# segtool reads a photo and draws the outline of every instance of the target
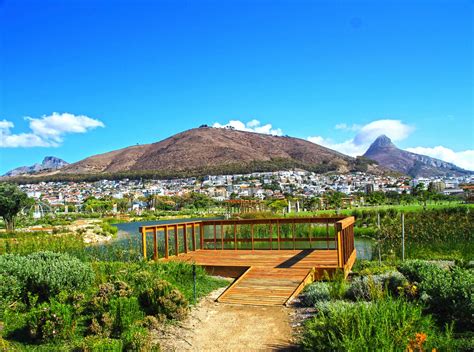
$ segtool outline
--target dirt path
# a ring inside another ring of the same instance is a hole
[[[163,351],[286,351],[291,349],[292,331],[290,324],[290,309],[283,307],[266,307],[235,305],[220,303],[214,301],[224,289],[215,291],[209,296],[201,301],[197,307],[193,309],[189,317],[178,325],[169,326],[156,337],[160,344]]]

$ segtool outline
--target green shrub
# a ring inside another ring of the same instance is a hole
[[[5,273],[0,273],[0,307],[7,304],[15,301],[21,296],[22,286],[16,277],[12,275]]]
[[[470,269],[466,269],[455,267],[448,269],[443,269],[432,263],[416,260],[403,263],[399,266],[399,270],[412,282],[418,285],[420,299],[424,301],[428,312],[433,314],[441,324],[453,322],[458,331],[472,331],[474,327],[474,271]]]
[[[151,282],[149,287],[145,289],[139,294],[139,298],[141,306],[149,315],[153,315],[160,318],[163,315],[170,319],[180,319],[187,315],[188,307],[188,302],[178,289],[174,288],[169,282],[160,279],[156,279]]]
[[[149,338],[149,334],[147,329],[143,327],[139,326],[133,326],[123,333],[121,337],[124,345],[124,350],[129,351],[144,352],[152,350],[151,339]]]
[[[0,256],[0,275],[14,277],[17,281],[21,288],[21,296],[25,302],[29,302],[30,295],[38,296],[40,302],[48,300],[57,294],[62,290],[79,290],[84,288],[92,283],[94,275],[90,265],[83,263],[77,259],[66,254],[62,254],[50,252],[38,252],[24,257],[17,255],[6,255]]]
[[[347,290],[349,286],[346,279],[345,280],[344,272],[340,270],[337,270],[333,276],[334,277],[330,278],[326,271],[325,275],[325,279],[327,279],[328,280],[329,290],[331,298],[336,299],[341,299],[345,297]]]
[[[388,351],[403,351],[416,340],[417,335],[426,338],[422,347],[426,350],[433,348],[438,348],[442,350],[448,350],[453,344],[450,334],[442,334],[433,323],[429,316],[423,316],[420,308],[414,304],[401,300],[385,299],[369,303],[365,302],[349,303],[343,301],[329,302],[322,302],[316,306],[320,308],[317,314],[305,324],[302,339],[303,347],[309,351],[363,351],[367,350]]]
[[[142,319],[144,315],[136,297],[130,297],[132,292],[128,284],[122,281],[116,281],[113,283],[107,283],[99,285],[97,292],[91,299],[88,305],[88,310],[91,315],[89,327],[89,332],[95,335],[106,337],[117,337],[136,321]]]
[[[134,323],[143,319],[144,318],[144,314],[136,297],[119,297],[119,298],[112,300],[110,304],[110,314],[113,318],[112,336],[117,337],[130,328]]]
[[[325,282],[315,282],[305,288],[302,298],[302,302],[305,306],[310,307],[314,306],[317,302],[324,301],[329,301],[331,297],[330,295],[329,284]]]
[[[42,304],[32,309],[28,314],[27,323],[27,327],[30,337],[34,340],[43,341],[61,339],[67,339],[73,336],[76,324],[74,315],[74,311],[71,306],[52,300],[51,302]]]
[[[347,292],[346,297],[353,300],[371,300],[384,297],[388,293],[393,296],[398,295],[400,291],[399,287],[403,288],[407,282],[406,278],[400,273],[396,271],[392,272],[387,272],[383,274],[375,275],[371,275],[356,277],[352,280],[349,288]]]
[[[119,339],[114,339],[95,336],[89,336],[85,338],[75,347],[74,351],[79,352],[122,352],[123,348],[123,342]]]

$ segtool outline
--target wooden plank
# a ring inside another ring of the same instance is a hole
[[[146,260],[147,256],[146,238],[146,228],[140,228],[141,232],[142,242],[142,254],[144,259]]]
[[[352,216],[348,217],[346,217],[337,221],[335,224],[337,229],[340,231],[343,229],[344,229],[355,222],[355,218]]]
[[[251,269],[251,267],[248,267],[243,274],[238,277],[232,284],[228,286],[226,290],[218,297],[216,301],[218,301],[218,302],[227,295],[232,287],[242,280],[243,280],[246,275]]]
[[[285,302],[285,305],[288,306],[291,302],[301,291],[306,285],[314,281],[314,268],[308,272],[308,273],[301,283],[297,286],[293,292],[288,298]]]

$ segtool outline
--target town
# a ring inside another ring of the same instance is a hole
[[[216,201],[223,201],[234,199],[272,200],[290,198],[306,199],[316,197],[323,197],[328,192],[341,192],[349,199],[354,200],[356,204],[365,202],[362,195],[374,192],[382,192],[386,194],[410,194],[417,185],[423,189],[428,189],[445,196],[462,196],[465,192],[461,185],[474,183],[474,176],[429,178],[419,178],[413,179],[406,177],[378,176],[360,172],[345,174],[318,174],[302,170],[286,170],[273,172],[258,172],[247,174],[223,175],[212,175],[180,179],[154,180],[143,179],[139,180],[124,179],[120,180],[103,180],[95,182],[45,182],[21,185],[21,189],[31,198],[38,200],[51,207],[68,205],[72,211],[74,207],[80,208],[88,198],[105,199],[122,199],[126,198],[133,201],[134,211],[148,205],[144,202],[138,201],[154,196],[183,196],[194,192],[205,195]]]

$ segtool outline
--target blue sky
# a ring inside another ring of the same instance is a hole
[[[285,134],[311,140],[353,155],[361,154],[376,134],[385,132],[402,148],[425,153],[474,170],[474,107],[473,0],[302,1],[228,0],[215,1],[75,0],[50,1],[0,0],[0,174],[12,168],[37,162],[47,155],[55,155],[72,163],[88,156],[139,143],[155,142],[178,132],[204,124],[232,124],[245,129]]]

